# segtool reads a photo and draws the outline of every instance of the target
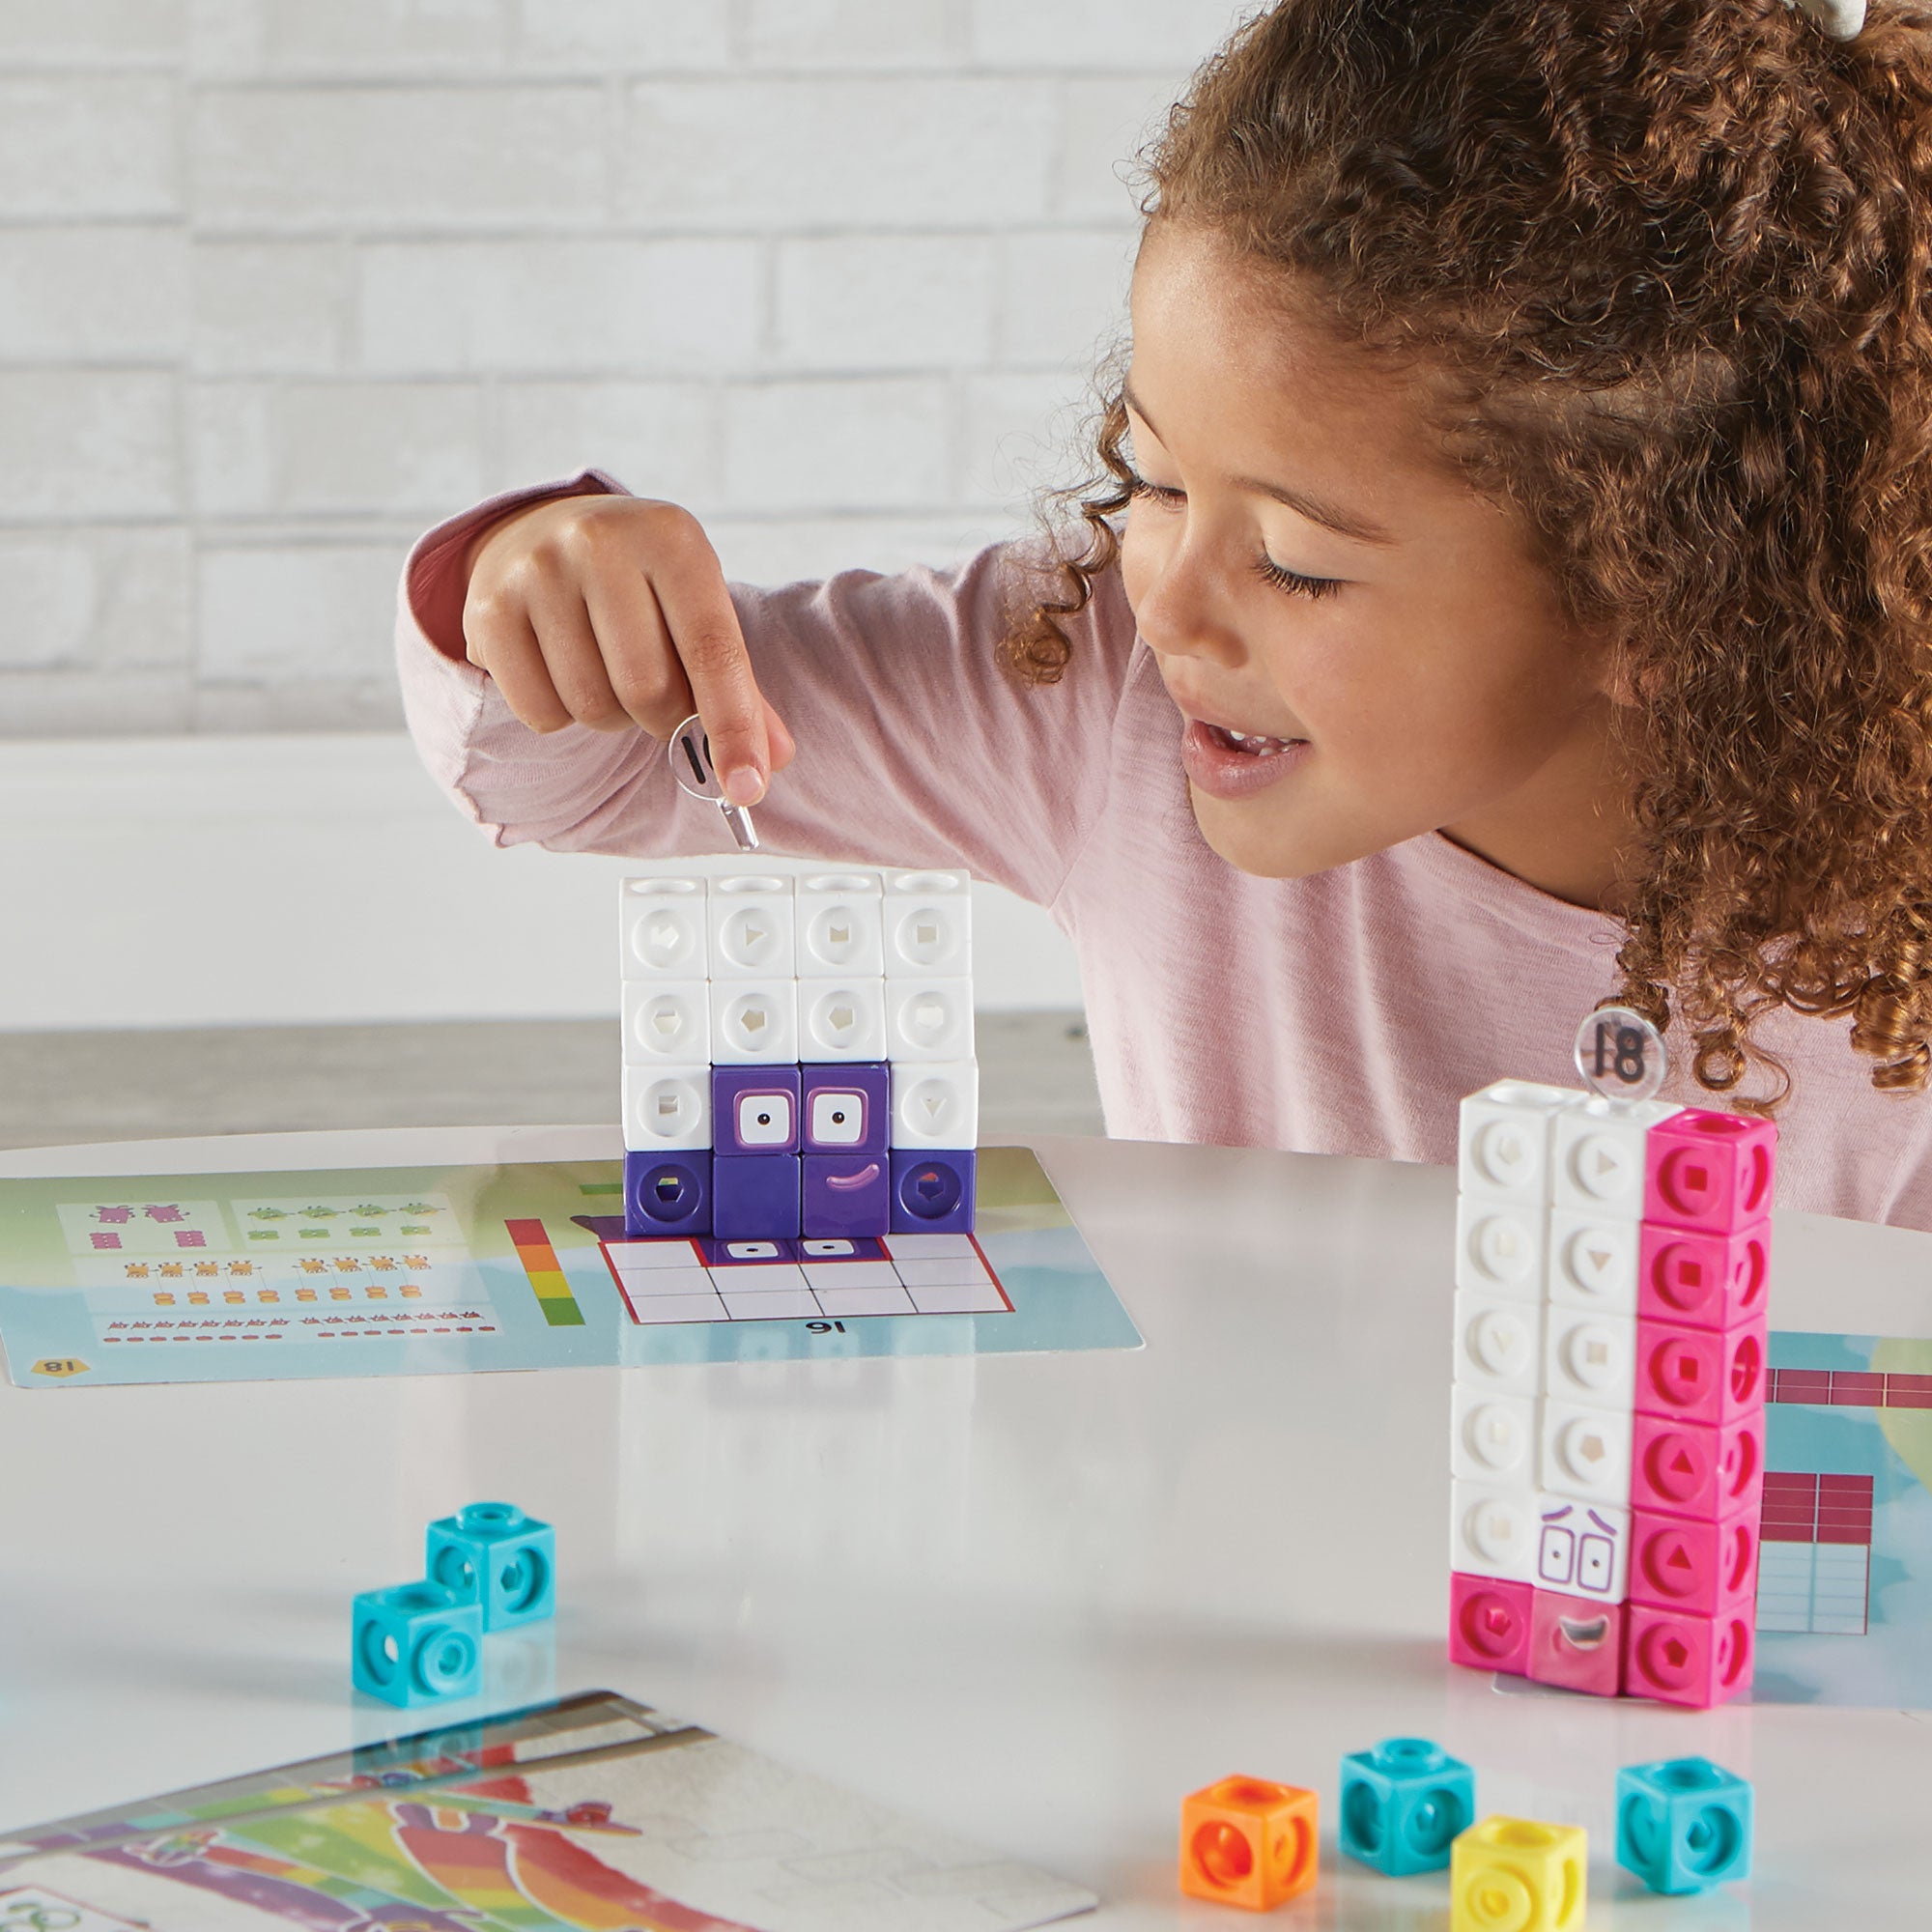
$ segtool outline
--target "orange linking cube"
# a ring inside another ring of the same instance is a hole
[[[1319,1867],[1318,1793],[1256,1777],[1230,1776],[1185,1798],[1181,1808],[1179,1888],[1190,1895],[1259,1911],[1270,1910],[1314,1885]]]

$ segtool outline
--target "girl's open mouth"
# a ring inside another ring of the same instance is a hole
[[[1182,760],[1188,779],[1198,789],[1220,799],[1241,799],[1271,785],[1298,767],[1313,751],[1309,742],[1240,731],[1189,719],[1182,738]]]

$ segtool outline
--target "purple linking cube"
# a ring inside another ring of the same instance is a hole
[[[975,1223],[976,1182],[976,1152],[967,1151],[895,1150],[891,1154],[890,1233],[972,1233]]]
[[[625,1234],[630,1238],[703,1236],[711,1232],[711,1173],[713,1156],[707,1151],[659,1154],[648,1151],[626,1151],[624,1166]]]
[[[873,1238],[888,1232],[890,1217],[889,1155],[884,1151],[838,1155],[807,1152],[803,1157],[802,1234],[809,1237]]]
[[[720,1241],[796,1238],[801,1231],[801,1156],[792,1152],[727,1154],[720,1152],[712,1160],[713,1233]]]
[[[807,1064],[801,1067],[803,1098],[801,1150],[808,1155],[885,1154],[889,1147],[891,1115],[890,1067],[884,1062],[842,1065]]]
[[[718,1155],[745,1156],[798,1153],[802,1067],[792,1065],[715,1065],[712,1070],[714,1148]]]

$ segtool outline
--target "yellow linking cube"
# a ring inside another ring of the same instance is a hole
[[[1572,1932],[1583,1923],[1586,1901],[1587,1837],[1583,1829],[1493,1815],[1470,1827],[1453,1841],[1451,1865],[1452,1887],[1451,1932]]]

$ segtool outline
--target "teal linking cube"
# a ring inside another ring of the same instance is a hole
[[[1752,1855],[1753,1793],[1750,1783],[1699,1756],[1630,1766],[1617,1774],[1616,1860],[1654,1891],[1672,1895],[1695,1892],[1748,1876]]]
[[[1388,1739],[1370,1750],[1348,1754],[1342,1761],[1339,1816],[1339,1846],[1344,1853],[1393,1877],[1448,1867],[1454,1839],[1475,1820],[1475,1777],[1472,1769],[1427,1739]]]
[[[432,1522],[427,1530],[426,1566],[428,1579],[479,1605],[483,1630],[491,1633],[549,1618],[554,1611],[554,1533],[551,1526],[528,1517],[512,1504],[481,1501],[463,1507],[456,1516]]]
[[[419,1581],[393,1588],[361,1593],[354,1600],[352,1674],[356,1689],[394,1704],[409,1707],[475,1693],[481,1687],[481,1608],[433,1582]]]

